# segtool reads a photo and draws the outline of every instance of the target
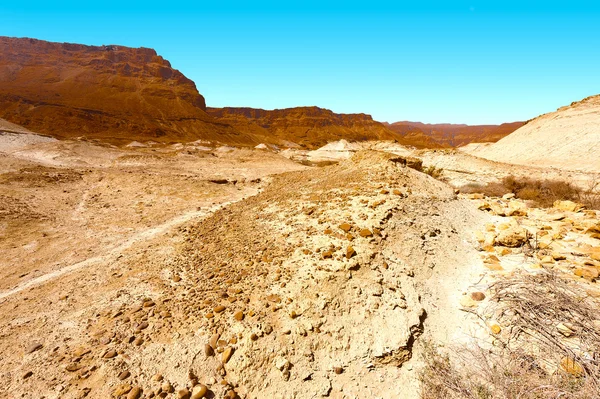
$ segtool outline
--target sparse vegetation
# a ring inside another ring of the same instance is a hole
[[[582,203],[589,209],[600,209],[600,182],[596,181],[592,181],[587,188],[583,189],[569,182],[561,180],[543,180],[509,175],[499,182],[495,182],[484,185],[471,184],[461,187],[460,191],[466,193],[471,193],[478,192],[491,197],[500,197],[508,193],[514,193],[517,198],[529,201],[540,207],[551,207],[558,200],[569,200]]]
[[[579,399],[600,397],[600,365],[597,358],[600,347],[600,332],[593,322],[600,318],[599,305],[571,281],[563,279],[553,272],[534,275],[521,273],[498,281],[491,287],[497,313],[501,315],[501,323],[506,326],[509,333],[497,338],[497,346],[488,350],[478,345],[453,351],[452,360],[430,344],[425,345],[424,355],[425,367],[420,375],[422,399],[445,398],[493,399],[510,398],[568,398]],[[559,325],[568,326],[568,333]]]
[[[432,166],[425,167],[423,168],[423,172],[436,179],[439,179],[443,174],[443,170],[442,168],[438,168],[432,165]]]

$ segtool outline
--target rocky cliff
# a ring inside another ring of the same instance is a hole
[[[264,141],[284,145],[288,142],[293,142],[311,148],[323,146],[329,142],[344,139],[350,141],[379,140],[397,140],[405,144],[409,144],[398,135],[379,122],[373,120],[370,115],[362,114],[337,114],[327,109],[316,107],[299,107],[284,109],[268,110],[249,108],[241,108],[227,107],[225,108],[208,108],[207,112],[221,122],[230,124],[242,132],[255,135]]]
[[[63,138],[75,137],[98,138],[119,143],[134,140],[151,140],[167,142],[206,139],[229,143],[250,144],[255,143],[249,136],[241,134],[229,126],[218,122],[205,113],[205,100],[196,89],[195,84],[154,51],[147,48],[131,48],[120,46],[91,46],[63,43],[54,43],[32,39],[0,37],[0,117],[35,131]]]

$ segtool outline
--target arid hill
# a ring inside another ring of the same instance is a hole
[[[392,130],[400,134],[406,139],[414,142],[416,147],[437,148],[457,147],[474,142],[495,142],[508,135],[525,124],[525,122],[518,122],[506,123],[499,125],[476,125],[454,124],[427,124],[419,122],[402,121],[387,125]]]
[[[63,43],[54,43],[32,39],[0,37],[0,117],[35,131],[63,138],[83,137],[90,138],[100,138],[118,143],[136,140],[151,140],[169,142],[207,139],[229,143],[254,144],[251,137],[241,134],[231,127],[215,121],[205,111],[205,100],[198,92],[193,82],[175,69],[152,49],[117,46],[91,46]]]
[[[230,124],[242,132],[258,136],[265,141],[285,145],[291,142],[311,148],[316,148],[335,140],[345,139],[349,141],[380,140],[397,140],[403,144],[411,144],[389,129],[381,123],[373,120],[370,115],[362,114],[336,114],[330,110],[317,107],[299,107],[284,109],[268,110],[249,108],[241,108],[227,107],[225,108],[208,108],[207,112],[222,122]]]
[[[556,111],[542,115],[503,139],[492,145],[478,147],[472,153],[477,156],[495,161],[523,165],[530,165],[596,172],[600,172],[600,128],[600,95],[595,95],[561,108]]]

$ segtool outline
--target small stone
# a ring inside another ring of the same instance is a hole
[[[281,302],[281,298],[277,295],[276,294],[272,294],[270,295],[269,295],[265,298],[270,302],[279,303]]]
[[[129,377],[130,376],[130,372],[126,370],[126,371],[121,372],[118,377],[121,380],[123,380]]]
[[[136,399],[140,398],[142,391],[143,390],[139,387],[135,387],[131,389],[127,396],[127,399]]]
[[[189,399],[190,397],[190,391],[186,388],[179,390],[177,394],[178,399]]]
[[[173,281],[175,282],[179,282],[181,281],[181,277],[178,275],[174,275],[172,278]]]
[[[214,356],[215,353],[214,350],[211,345],[207,344],[205,344],[204,348],[205,356],[210,357],[210,356]]]
[[[71,363],[67,365],[65,369],[70,372],[74,372],[77,371],[83,367],[76,363]]]
[[[126,394],[130,392],[132,389],[131,385],[127,384],[123,384],[119,386],[118,386],[113,393],[113,396],[118,397]]]
[[[215,349],[216,349],[218,341],[219,341],[220,335],[218,334],[213,334],[210,339],[209,342],[210,346]]]
[[[581,364],[574,359],[569,357],[565,357],[561,359],[560,365],[563,370],[568,373],[576,377],[582,377],[584,374],[584,370]]]
[[[115,350],[110,350],[104,353],[103,358],[108,359],[113,358],[117,356],[117,351]]]
[[[200,399],[205,397],[208,391],[208,389],[206,385],[200,384],[194,387],[192,391],[191,398],[192,399]]]
[[[569,337],[575,333],[571,327],[572,326],[567,325],[564,323],[559,323],[556,327],[559,332],[566,337]]]
[[[290,318],[294,319],[298,317],[299,316],[296,311],[292,310],[290,313]]]
[[[555,261],[564,260],[566,259],[566,256],[562,254],[555,252],[553,252],[551,256]]]
[[[330,250],[323,252],[322,256],[324,260],[325,259],[331,259],[333,256],[333,252]]]
[[[366,237],[371,237],[373,236],[373,232],[372,234],[371,230],[364,228],[366,229],[361,229],[360,233],[359,233],[361,237],[368,238]]]
[[[161,386],[162,392],[164,392],[168,393],[172,392],[173,388],[171,384],[167,381],[165,381]]]
[[[471,294],[471,298],[476,301],[481,301],[485,299],[486,297],[484,293],[480,292],[472,292]]]
[[[251,340],[254,341],[258,340],[258,338],[259,338],[257,334],[253,333],[252,333],[250,337]]]
[[[163,378],[162,374],[158,373],[154,375],[151,379],[151,380],[155,382],[159,382],[163,380]]]
[[[25,351],[27,354],[32,353],[42,348],[44,346],[40,343],[35,342],[35,343],[30,344],[26,349]]]
[[[334,370],[335,374],[339,374],[338,375],[343,373],[343,368],[341,367],[335,367]]]
[[[155,303],[153,301],[149,300],[150,301],[146,301],[143,303],[143,307],[146,308],[150,307],[155,306]]]
[[[356,255],[356,252],[352,246],[348,246],[347,249],[346,254],[346,258],[349,259]]]
[[[33,372],[32,371],[28,371],[23,374],[22,379],[26,379],[32,376],[33,374]]]
[[[226,308],[225,306],[221,305],[218,306],[213,309],[215,313],[219,313],[223,312]]]
[[[501,331],[501,327],[497,324],[492,324],[490,327],[491,330],[493,334],[499,334]]]
[[[242,321],[244,318],[244,312],[240,310],[234,313],[234,318],[239,321]]]
[[[223,352],[222,357],[222,361],[223,363],[227,363],[230,359],[234,351],[233,349],[234,348],[227,346]]]
[[[351,225],[347,223],[344,223],[339,226],[340,229],[347,233],[348,232],[350,231],[352,227]]]

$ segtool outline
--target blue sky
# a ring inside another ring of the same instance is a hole
[[[414,120],[433,123],[445,122],[477,124],[526,120],[591,95],[600,93],[600,2],[483,1],[355,2],[350,1],[254,2],[219,1],[207,2],[67,1],[21,2],[0,0],[0,35],[99,45],[104,44],[151,47],[194,81],[210,106],[247,106],[269,109],[308,105],[316,105],[345,113],[364,112],[381,121]]]

